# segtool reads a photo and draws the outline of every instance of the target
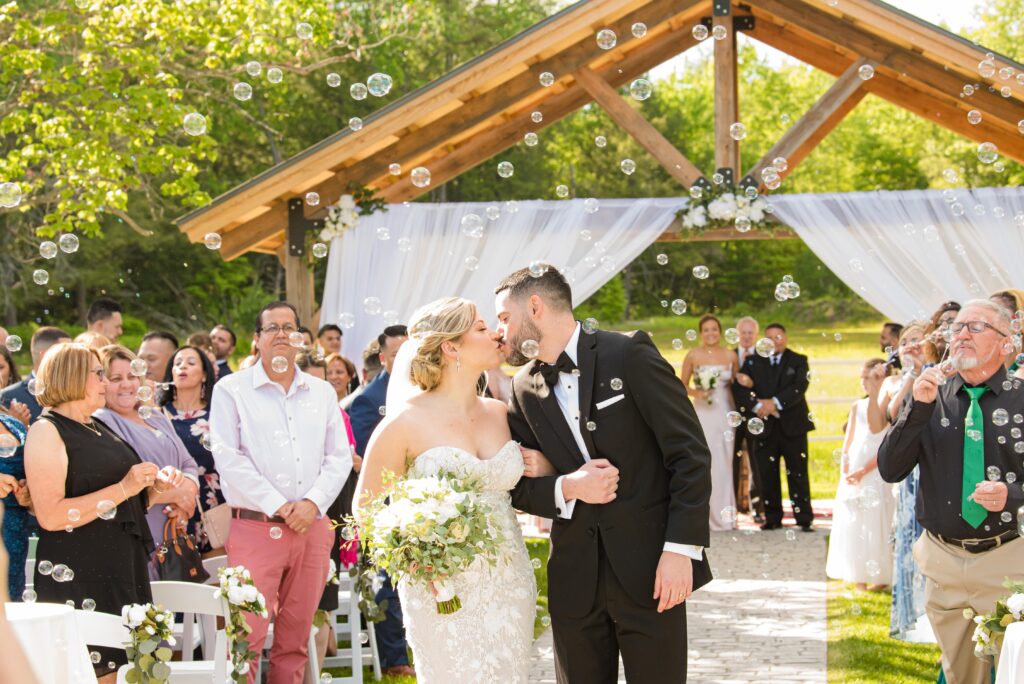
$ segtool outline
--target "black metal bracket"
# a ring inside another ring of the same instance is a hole
[[[755,29],[756,23],[755,17],[751,15],[732,16],[733,27],[735,31],[751,31]],[[713,22],[712,17],[702,17],[701,22],[707,29],[711,30]]]
[[[713,7],[713,12],[714,16],[729,16],[731,13],[731,0],[714,0]]]
[[[712,184],[705,176],[701,176],[694,182],[692,187],[701,187],[705,191],[710,191],[712,188]]]
[[[732,168],[720,168],[716,170],[718,174],[722,175],[723,179],[723,186],[728,187],[734,187],[734,172]]]
[[[304,213],[304,202],[302,198],[290,198],[288,202],[288,229],[287,233],[288,245],[288,255],[293,256],[303,256],[305,252],[305,236],[307,231],[321,228],[324,221],[305,218]]]
[[[755,189],[759,187],[759,183],[758,182],[753,175],[748,174],[740,181],[739,188],[742,192],[748,187],[754,187]]]

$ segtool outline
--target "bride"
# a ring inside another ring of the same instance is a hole
[[[415,313],[410,325],[410,339],[401,347],[389,383],[385,417],[370,440],[357,487],[359,498],[354,515],[361,516],[360,505],[381,493],[386,472],[414,478],[436,475],[441,471],[465,472],[481,484],[480,495],[490,505],[506,539],[494,566],[479,558],[464,572],[448,580],[463,606],[451,615],[439,615],[430,586],[402,581],[398,588],[419,682],[426,684],[457,682],[527,682],[536,605],[536,586],[532,567],[508,493],[522,476],[554,475],[554,471],[539,453],[521,449],[511,438],[503,402],[478,396],[477,385],[481,374],[503,362],[498,334],[488,329],[472,302],[458,298],[447,298],[430,303]]]

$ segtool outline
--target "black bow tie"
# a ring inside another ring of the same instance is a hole
[[[567,354],[564,350],[559,356],[556,362],[552,364],[538,361],[531,370],[531,374],[540,373],[549,387],[553,387],[558,383],[560,373],[571,373],[577,369],[576,365]]]

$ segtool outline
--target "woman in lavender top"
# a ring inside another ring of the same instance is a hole
[[[130,364],[137,356],[122,346],[112,345],[101,349],[100,354],[108,382],[105,398],[106,406],[93,414],[136,451],[142,460],[156,464],[160,468],[170,465],[180,470],[186,477],[181,485],[151,498],[146,517],[153,538],[158,547],[163,537],[164,524],[170,519],[177,521],[179,525],[187,525],[196,510],[196,498],[199,492],[199,469],[175,431],[168,417],[149,403],[139,400],[140,379],[131,373]],[[151,579],[158,579],[155,566],[151,564],[150,573]]]
[[[161,394],[161,403],[179,437],[198,466],[200,489],[200,503],[203,510],[208,510],[224,502],[218,475],[210,448],[209,421],[210,400],[217,375],[212,364],[202,350],[187,345],[176,350],[168,365],[162,386],[167,390]],[[193,521],[201,550],[206,552],[211,550],[197,513]]]

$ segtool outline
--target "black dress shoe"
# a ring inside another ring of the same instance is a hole
[[[810,533],[814,531],[812,525],[810,524],[806,524],[804,525],[800,525],[801,530],[804,532]]]
[[[761,531],[767,531],[779,529],[782,527],[781,523],[765,523],[760,526]]]

